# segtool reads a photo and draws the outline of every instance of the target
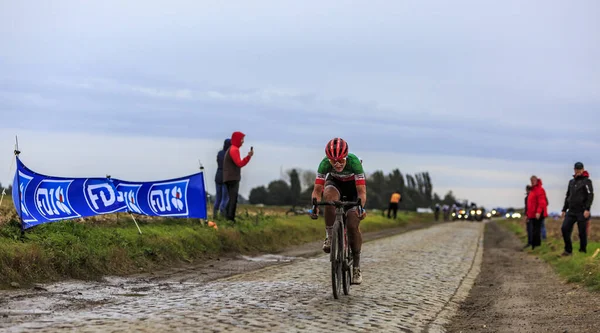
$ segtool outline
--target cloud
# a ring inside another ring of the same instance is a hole
[[[19,92],[4,91],[0,91],[0,105],[7,109],[12,108],[19,108],[25,106],[37,108],[52,108],[56,106],[56,101],[50,98],[45,97],[37,93]]]
[[[253,132],[257,138],[266,141],[275,139],[290,144],[303,140],[308,144],[318,144],[332,136],[342,136],[353,142],[353,146],[363,150],[385,151],[418,154],[440,154],[464,157],[468,156],[550,162],[560,159],[580,159],[579,151],[573,149],[574,145],[583,149],[598,149],[600,137],[590,120],[576,124],[581,137],[574,139],[569,127],[563,129],[562,124],[546,123],[540,118],[539,123],[517,122],[483,115],[475,116],[459,114],[444,116],[433,113],[386,109],[374,103],[357,102],[346,99],[328,99],[314,95],[272,88],[237,90],[200,89],[192,86],[153,87],[119,82],[111,79],[92,78],[78,80],[48,79],[38,95],[40,100],[49,100],[49,96],[53,97],[52,104],[29,104],[29,90],[36,91],[35,87],[20,86],[23,91],[9,91],[3,95],[20,96],[9,103],[0,99],[0,108],[20,110],[9,114],[9,122],[18,127],[33,129],[53,128],[60,131],[87,130],[109,133],[147,135],[160,131],[162,136],[211,138],[226,135],[238,128]],[[595,162],[600,157],[590,156],[588,161]]]

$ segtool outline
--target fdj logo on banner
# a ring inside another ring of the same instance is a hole
[[[18,189],[17,186],[13,186],[13,198],[19,198],[20,204],[20,212],[22,216],[23,222],[28,223],[33,222],[37,222],[37,220],[30,212],[24,199],[23,193],[24,193],[33,179],[34,178],[25,174],[19,170],[18,173]],[[15,181],[15,185],[17,184]]]
[[[22,219],[22,228],[27,229],[45,223],[84,217],[95,216],[124,211],[145,215],[171,217],[183,217],[206,218],[206,201],[203,174],[199,173],[182,178],[159,181],[143,182],[132,182],[108,178],[71,178],[53,177],[35,173],[23,165],[17,157],[17,171],[13,180],[13,198],[19,198],[12,201],[18,214]],[[194,205],[189,207],[190,201]]]
[[[45,179],[40,182],[35,192],[35,199],[36,207],[40,214],[49,220],[60,220],[81,217],[71,206],[67,198],[67,192],[73,180],[51,180]]]
[[[148,199],[153,213],[160,216],[188,216],[188,209],[187,194],[189,179],[184,180],[153,184],[150,189]]]
[[[138,201],[138,194],[142,185],[140,184],[118,184],[118,190],[121,196],[123,196],[126,205],[130,211],[139,214],[143,214],[148,215],[140,208],[140,204]]]
[[[90,209],[97,214],[106,214],[118,212],[125,210],[124,200],[122,196],[111,183],[104,179],[87,179],[84,185],[85,193],[85,197]]]

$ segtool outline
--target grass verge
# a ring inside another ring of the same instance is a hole
[[[587,253],[578,253],[579,245],[576,228],[574,232],[574,240],[573,244],[574,252],[571,257],[561,257],[560,255],[564,250],[564,244],[561,231],[561,221],[557,220],[546,220],[547,235],[547,239],[542,242],[542,246],[534,250],[528,249],[529,252],[541,258],[552,266],[559,275],[569,283],[577,283],[585,286],[593,291],[600,292],[600,254],[593,258],[593,254],[600,246],[599,235],[595,235],[592,229],[587,248]],[[523,223],[512,220],[501,220],[499,223],[517,235],[523,241],[523,245],[527,243],[527,234]]]
[[[190,263],[211,256],[233,253],[255,254],[282,250],[287,247],[323,239],[325,231],[323,217],[315,221],[306,216],[286,216],[277,211],[250,210],[241,206],[238,222],[234,225],[224,221],[217,221],[218,229],[202,226],[197,219],[137,219],[143,234],[139,235],[137,229],[129,216],[122,215],[108,222],[72,220],[41,225],[27,231],[21,240],[19,225],[15,216],[0,226],[0,288],[7,288],[13,281],[25,286],[37,282],[48,282],[71,278],[80,279],[97,279],[104,275],[124,275],[132,273],[146,272],[183,263]],[[369,216],[361,222],[361,231],[367,232],[402,226],[412,223],[430,222],[433,218],[431,214],[401,213],[396,221],[380,216]]]

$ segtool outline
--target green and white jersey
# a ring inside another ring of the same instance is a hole
[[[317,172],[317,176],[315,182],[317,184],[325,184],[325,181],[328,174],[332,176],[332,177],[341,181],[355,181],[356,185],[366,185],[366,179],[361,160],[357,156],[352,153],[349,153],[346,159],[346,164],[344,168],[341,172],[337,172],[333,167],[326,156],[320,163]]]

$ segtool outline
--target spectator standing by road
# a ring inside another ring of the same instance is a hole
[[[532,222],[531,224],[527,215],[527,203],[528,199],[531,189],[531,185],[527,185],[526,188],[526,195],[524,201],[525,201],[524,212],[523,212],[527,234],[527,239],[528,239],[527,243],[524,248],[527,248],[532,245],[532,226],[533,228]]]
[[[223,165],[223,180],[227,187],[229,198],[229,202],[227,208],[227,212],[226,216],[227,220],[234,221],[235,223],[235,215],[237,207],[237,203],[239,192],[239,186],[241,179],[241,168],[247,165],[253,155],[253,146],[245,158],[241,159],[240,148],[244,142],[245,134],[241,132],[233,132],[231,139],[231,145],[225,154]]]
[[[449,221],[450,211],[449,212],[450,208],[447,204],[444,204],[442,208],[443,213],[443,217],[444,221]]]
[[[215,175],[216,195],[213,212],[213,218],[216,218],[218,214],[226,215],[226,208],[229,200],[228,197],[227,185],[223,181],[223,164],[225,155],[227,151],[231,145],[231,139],[224,139],[223,149],[219,151],[216,158],[218,167]]]
[[[535,175],[530,177],[531,183],[531,189],[527,199],[527,213],[528,223],[532,223],[531,243],[532,249],[541,246],[541,227],[547,215],[547,206],[546,193],[542,185],[542,180]]]
[[[393,210],[393,218],[396,219],[397,217],[397,213],[399,205],[399,203],[401,200],[401,195],[399,190],[396,190],[391,196],[389,204],[387,217],[391,219],[391,214]]]
[[[590,212],[594,196],[593,191],[592,182],[589,178],[589,173],[584,169],[584,165],[580,162],[574,164],[574,176],[569,182],[564,204],[561,216],[564,220],[561,229],[565,246],[563,256],[568,256],[572,255],[572,245],[571,236],[575,222],[577,223],[579,232],[580,244],[579,252],[587,253],[587,237],[588,225],[590,217]]]

